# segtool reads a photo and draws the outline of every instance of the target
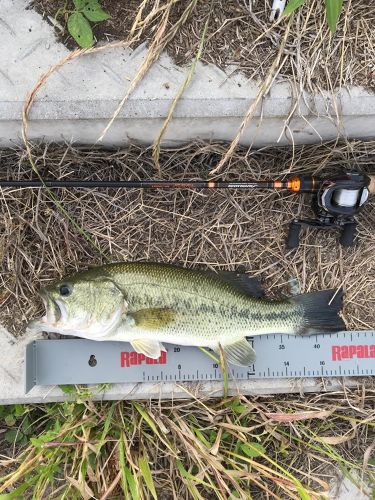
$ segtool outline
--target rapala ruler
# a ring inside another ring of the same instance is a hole
[[[166,344],[167,351],[156,360],[151,359],[135,352],[127,342],[99,342],[77,339],[64,339],[62,340],[38,340],[28,344],[26,351],[26,393],[37,385],[124,383],[202,381],[223,380],[223,375],[219,365],[198,348]],[[246,380],[266,378],[296,378],[317,377],[368,376],[375,375],[375,330],[319,334],[307,337],[280,334],[249,337],[248,341],[252,344],[257,354],[257,361],[249,367],[228,366],[229,376],[239,380]]]

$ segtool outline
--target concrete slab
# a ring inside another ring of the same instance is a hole
[[[353,479],[358,485],[362,485],[360,488],[341,472],[342,471],[338,472],[338,477],[332,482],[330,492],[328,498],[332,500],[367,500],[372,497],[370,487],[363,485],[363,479],[359,477],[358,473],[355,469],[350,470],[350,474]]]
[[[15,339],[4,327],[0,327],[0,404],[53,402],[66,400],[72,397],[63,392],[58,386],[36,386],[29,393],[25,394],[24,382],[25,378],[24,369],[25,348],[30,338]],[[139,383],[113,384],[108,390],[99,391],[97,386],[89,386],[95,400],[144,399],[170,399],[198,397],[223,397],[223,383],[219,381],[210,382],[169,383]],[[262,379],[247,381],[229,382],[229,394],[262,395],[281,393],[288,393],[327,392],[342,390],[344,386],[348,388],[360,387],[364,384],[371,383],[369,379],[363,378],[341,378],[278,379]]]
[[[133,51],[122,48],[84,56],[66,65],[54,73],[39,93],[31,111],[30,136],[33,140],[56,141],[70,141],[83,144],[94,144],[129,87],[145,56],[148,47],[142,46]],[[269,144],[312,143],[335,138],[339,136],[364,139],[373,137],[375,128],[375,96],[361,88],[343,89],[335,94],[303,95],[297,96],[289,84],[284,82],[275,84],[256,111],[241,140],[246,145],[264,146]],[[26,10],[29,0],[0,0],[0,147],[20,143],[22,105],[26,95],[46,70],[68,54],[67,49],[56,40],[53,28],[33,10]],[[164,145],[172,145],[197,139],[229,141],[233,139],[244,114],[257,95],[257,83],[248,81],[243,75],[233,73],[233,68],[228,68],[228,74],[213,65],[198,64],[193,80],[176,107],[172,126],[166,132]],[[121,111],[117,120],[102,143],[107,146],[126,145],[130,140],[150,144],[156,137],[188,69],[175,66],[167,55],[163,53]]]

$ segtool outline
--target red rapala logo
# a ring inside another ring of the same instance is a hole
[[[345,359],[362,358],[375,358],[375,345],[333,345],[332,348],[332,361],[340,361]]]
[[[128,367],[136,365],[140,365],[145,362],[145,364],[166,364],[166,352],[162,350],[160,357],[156,359],[149,358],[143,354],[133,351],[131,352],[121,352],[121,367]]]

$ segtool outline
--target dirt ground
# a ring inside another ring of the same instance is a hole
[[[276,74],[278,79],[292,81],[298,87],[316,91],[338,88],[343,85],[361,85],[373,90],[375,86],[375,31],[372,26],[375,15],[375,3],[371,0],[352,1],[344,2],[344,9],[335,35],[331,36],[325,21],[324,1],[310,0],[291,19],[290,30]],[[242,0],[214,1],[198,0],[191,14],[173,36],[165,49],[179,65],[190,64],[196,55],[207,18],[208,24],[201,60],[205,63],[213,63],[230,73],[238,70],[251,79],[263,80],[269,71],[276,57],[285,34],[288,21],[284,19],[276,26],[269,21],[272,0]],[[131,39],[130,32],[141,5],[144,6],[141,17],[144,22],[139,32],[139,38],[130,44],[134,48],[141,43],[152,40],[160,21],[160,15],[155,16],[148,22],[144,21],[156,2],[136,0],[103,0],[102,5],[112,16],[107,21],[94,25],[93,30],[97,42],[101,43],[121,39]],[[63,4],[62,0],[34,0],[32,6],[49,22],[48,16],[54,17]],[[196,0],[176,0],[171,7],[167,28],[170,32],[174,29],[188,5],[194,4]],[[68,48],[73,49],[77,46],[67,32],[65,16],[58,16],[58,20],[64,29],[63,33],[56,29],[56,34]],[[159,3],[163,9],[172,0],[165,0]],[[72,8],[73,0],[67,0],[67,9]]]
[[[26,322],[36,315],[40,306],[36,291],[44,284],[75,270],[102,263],[106,257],[111,261],[132,261],[141,260],[178,263],[186,266],[227,270],[241,269],[260,278],[270,298],[289,293],[288,279],[298,277],[303,292],[343,286],[345,293],[344,317],[350,329],[375,329],[373,306],[375,302],[375,261],[374,252],[375,202],[370,201],[358,218],[359,237],[355,248],[343,249],[338,243],[338,231],[303,230],[300,248],[296,251],[285,251],[285,240],[289,223],[295,216],[311,217],[310,197],[286,193],[217,190],[155,191],[105,189],[94,191],[80,189],[55,191],[58,200],[91,239],[95,246],[86,240],[58,210],[45,191],[38,189],[3,189],[1,193],[0,214],[1,292],[0,321],[18,334],[23,334]],[[229,164],[223,179],[239,180],[276,178],[290,173],[311,172],[325,175],[352,167],[371,170],[375,160],[375,142],[353,142],[346,144],[327,143],[321,146],[297,146],[293,152],[290,148],[266,148],[258,152],[239,148]],[[155,177],[151,150],[134,146],[127,150],[112,151],[77,149],[67,146],[32,150],[43,178],[120,179],[146,179]],[[205,179],[225,150],[225,145],[200,143],[173,150],[161,150],[162,178],[169,179]],[[0,178],[30,178],[30,167],[24,152],[4,149],[0,154]]]

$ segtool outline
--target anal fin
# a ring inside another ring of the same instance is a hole
[[[131,342],[131,344],[135,351],[138,353],[144,354],[146,356],[153,359],[157,359],[161,356],[161,351],[166,351],[165,347],[159,341],[147,339],[138,339]]]
[[[256,358],[256,354],[254,350],[246,339],[247,338],[243,338],[235,343],[222,345],[224,353],[225,360],[230,363],[239,366],[248,366],[254,363]]]

